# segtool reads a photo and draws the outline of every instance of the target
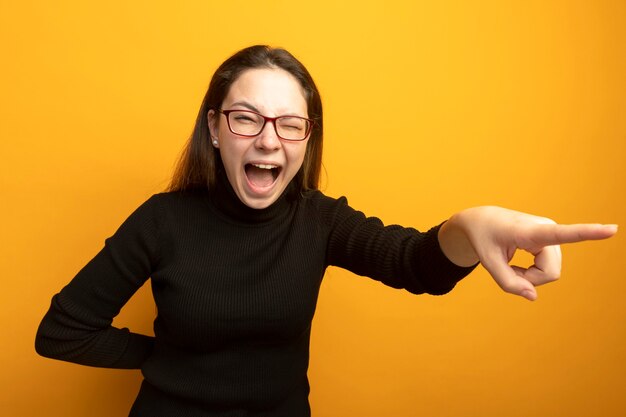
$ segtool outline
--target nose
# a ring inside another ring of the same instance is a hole
[[[255,140],[255,145],[258,149],[267,150],[276,150],[281,147],[281,143],[280,139],[277,135],[275,127],[273,121],[268,121],[265,125],[262,130],[257,136]]]

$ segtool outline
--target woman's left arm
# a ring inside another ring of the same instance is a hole
[[[493,206],[485,206],[464,210],[452,216],[439,230],[438,236],[441,249],[450,261],[460,266],[469,266],[480,262],[504,291],[533,300],[537,298],[536,286],[551,282],[559,278],[561,269],[561,255],[560,244],[609,238],[617,232],[617,225],[586,224],[564,225],[556,224],[553,220]],[[534,257],[534,264],[527,268],[508,265],[518,248],[531,253]]]

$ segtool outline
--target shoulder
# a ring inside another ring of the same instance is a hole
[[[343,222],[352,217],[364,217],[363,213],[352,208],[349,204],[347,198],[343,196],[336,198],[328,196],[318,190],[310,190],[302,193],[301,203],[309,210],[313,211],[321,218],[323,222],[329,225],[334,225]]]
[[[184,191],[171,191],[159,193],[152,195],[143,205],[159,210],[178,210],[206,204],[208,194],[208,190],[188,190]]]
[[[328,196],[318,190],[310,190],[302,192],[301,197],[301,202],[303,205],[312,207],[318,209],[326,210],[348,205],[347,198],[343,196],[336,198]]]
[[[157,193],[153,195],[147,200],[148,202],[163,203],[175,203],[187,201],[189,202],[206,199],[209,194],[209,191],[205,189],[193,189],[189,190],[168,191]]]
[[[164,222],[169,223],[178,219],[183,218],[192,213],[206,210],[206,201],[207,191],[174,191],[154,194],[141,204],[129,217],[126,222],[131,221],[140,222],[144,224],[151,224],[159,228]]]

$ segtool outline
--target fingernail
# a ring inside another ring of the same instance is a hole
[[[531,301],[535,301],[537,297],[536,293],[530,290],[523,290],[521,294],[523,297]]]

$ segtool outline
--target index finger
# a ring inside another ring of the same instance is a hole
[[[573,224],[569,225],[555,224],[540,224],[535,227],[528,237],[536,244],[544,246],[557,245],[567,243],[572,243],[590,240],[599,240],[608,238],[612,236],[617,232],[618,226],[610,224],[609,225],[597,224]]]

